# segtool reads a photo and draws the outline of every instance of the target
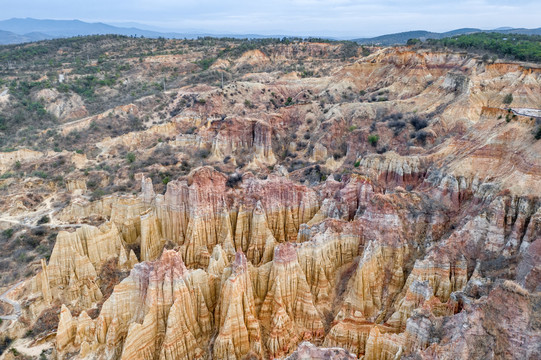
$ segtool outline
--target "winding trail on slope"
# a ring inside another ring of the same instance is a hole
[[[29,218],[28,213],[24,213],[18,216],[12,216],[4,214],[0,216],[0,223],[5,223],[9,224],[16,225],[28,228],[33,229],[41,227],[48,227],[54,229],[58,228],[60,229],[64,228],[69,229],[81,227],[81,224],[61,224],[55,219],[53,215],[62,209],[58,207],[53,207],[52,202],[52,198],[48,198],[39,205],[42,209],[33,213]],[[40,224],[32,224],[38,221],[36,220],[44,216],[48,216],[51,222]],[[45,208],[42,206],[45,205]]]
[[[20,317],[22,313],[20,303],[16,301],[12,300],[8,298],[9,293],[11,292],[24,282],[22,280],[11,287],[5,292],[1,295],[0,296],[0,301],[4,302],[11,305],[14,309],[13,314],[9,315],[0,316],[0,319],[5,320],[16,320]]]

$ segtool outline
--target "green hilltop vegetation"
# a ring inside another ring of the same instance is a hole
[[[444,47],[456,50],[461,50],[490,53],[499,57],[513,59],[522,61],[541,62],[541,35],[508,34],[494,33],[473,33],[475,34],[462,35],[440,39],[428,39],[422,44],[434,48]],[[412,45],[421,44],[420,39],[410,39],[407,45]]]

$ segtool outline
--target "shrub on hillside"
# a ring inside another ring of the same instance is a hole
[[[420,130],[428,126],[428,123],[426,119],[421,118],[417,116],[414,116],[414,117],[410,119],[410,122],[414,127],[416,131]]]
[[[535,134],[535,139],[537,140],[541,139],[541,126],[539,127],[538,128]]]
[[[509,93],[510,94],[505,95],[504,100],[503,98],[503,103],[507,105],[510,105],[513,101],[513,95]]]
[[[374,147],[376,146],[379,140],[379,135],[375,134],[368,136],[368,142]]]
[[[232,188],[236,187],[238,184],[242,182],[242,174],[236,173],[232,173],[228,178],[226,182],[226,186]]]

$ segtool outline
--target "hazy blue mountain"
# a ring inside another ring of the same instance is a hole
[[[442,38],[443,37],[448,37],[453,36],[466,34],[484,31],[484,30],[479,29],[475,28],[461,28],[459,29],[458,29],[446,32],[440,34]]]
[[[532,29],[518,28],[517,29],[513,29],[499,30],[498,32],[502,33],[506,33],[513,34],[511,33],[530,35],[541,35],[541,28]]]
[[[142,30],[147,30],[162,33],[166,33],[189,34],[203,34],[208,33],[202,29],[194,28],[189,28],[175,29],[156,26],[144,24],[136,22],[108,22],[107,24],[117,27],[126,28],[136,28]]]
[[[128,21],[124,22],[108,22],[109,25],[117,27],[128,28],[137,28],[143,30],[147,30],[166,33],[167,32],[175,32],[174,30],[166,28],[161,28],[161,27],[144,24],[136,22],[131,22]],[[205,31],[193,31],[190,30],[186,31],[182,31],[182,33],[187,32],[187,33],[192,32],[196,32],[200,33]]]
[[[49,39],[52,37],[50,35],[39,32],[32,32],[22,35],[31,39],[31,41],[37,41]]]
[[[362,38],[352,40],[362,44],[393,45],[403,45],[410,39],[439,39],[453,36],[473,33],[478,32],[487,32],[512,33],[531,35],[537,35],[541,34],[541,28],[533,29],[521,29],[504,27],[492,30],[483,30],[475,28],[463,28],[441,33],[432,32],[420,30],[418,31],[412,31],[390,34],[380,36],[371,38]]]
[[[0,29],[22,35],[33,32],[37,32],[49,35],[51,37],[68,37],[82,35],[111,34],[115,34],[132,36],[133,35],[138,36],[155,37],[163,36],[166,34],[171,36],[180,34],[169,34],[135,28],[130,28],[118,27],[102,23],[89,23],[78,20],[52,20],[25,18],[23,19],[17,18],[0,21]]]
[[[25,34],[17,34],[13,32],[8,31],[0,30],[0,44],[15,44],[36,41],[50,39],[52,36],[45,34],[37,32],[33,32]]]
[[[220,37],[249,38],[260,38],[283,37],[283,35],[235,34],[225,33],[219,34],[213,33],[207,33],[196,30],[188,30],[184,32],[174,32],[151,30],[149,26],[135,23],[126,23],[126,25],[141,25],[144,29],[135,26],[129,27],[115,26],[99,22],[95,23],[90,23],[77,20],[55,20],[24,18],[13,18],[0,21],[0,45],[21,43],[55,38],[103,34],[114,34],[130,36],[142,36],[152,38],[162,37],[167,38],[194,38],[207,36]],[[535,29],[516,29],[504,27],[493,30],[484,30],[473,28],[458,29],[442,33],[431,32],[422,30],[383,35],[378,37],[353,39],[360,44],[372,44],[387,45],[404,44],[411,38],[427,39],[431,38],[438,39],[446,37],[483,31],[491,31],[505,33],[534,34],[541,34],[541,28]]]
[[[405,44],[408,40],[413,38],[420,39],[438,39],[458,35],[465,34],[482,31],[483,30],[472,28],[464,28],[462,29],[458,29],[443,33],[439,33],[420,30],[416,31],[411,31],[398,33],[379,36],[378,37],[357,39],[353,40],[361,44],[373,44],[386,45]]]
[[[0,30],[0,44],[13,44],[31,41],[29,38],[22,35],[19,35],[9,31]]]
[[[135,27],[122,27],[114,26],[103,23],[89,23],[78,20],[55,20],[24,18],[14,18],[0,21],[0,29],[8,33],[0,37],[0,44],[9,44],[18,43],[63,37],[67,37],[106,34],[114,34],[130,36],[142,36],[152,38],[164,37],[165,38],[194,38],[208,36],[220,37],[225,36],[239,38],[255,38],[276,37],[280,35],[266,36],[255,34],[215,34],[200,32],[187,32],[183,33],[146,30]]]

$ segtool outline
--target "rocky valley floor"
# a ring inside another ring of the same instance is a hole
[[[223,39],[155,40],[104,36],[43,42],[0,49],[0,56],[20,56],[0,71],[1,152],[0,157],[0,319],[0,359],[365,359],[541,359],[541,167],[541,66],[500,60],[487,61],[470,54],[408,48],[362,48],[350,43],[282,40],[243,41]]]

